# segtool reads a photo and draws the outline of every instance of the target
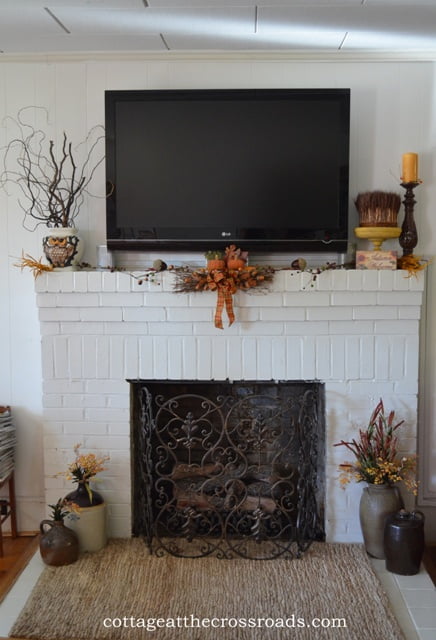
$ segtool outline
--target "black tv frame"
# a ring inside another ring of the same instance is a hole
[[[247,250],[261,252],[277,252],[295,250],[302,252],[332,252],[344,253],[347,248],[348,239],[349,173],[349,161],[343,168],[343,174],[340,179],[340,197],[337,228],[313,229],[286,229],[286,237],[274,237],[278,230],[266,227],[254,233],[260,237],[226,235],[223,229],[219,238],[220,229],[214,229],[211,237],[162,238],[141,236],[141,229],[136,233],[117,225],[116,197],[117,191],[115,181],[116,169],[116,106],[121,101],[168,100],[230,100],[234,99],[253,100],[257,98],[280,97],[287,99],[291,96],[311,96],[314,100],[330,98],[341,102],[343,125],[346,129],[347,155],[348,160],[349,143],[350,89],[342,89],[195,89],[193,90],[118,90],[105,92],[106,133],[106,178],[109,186],[115,184],[112,195],[108,197],[106,203],[107,245],[110,250],[155,251],[169,250],[178,251],[202,251],[212,248],[223,248],[229,244],[237,244]],[[292,187],[298,190],[298,184]]]

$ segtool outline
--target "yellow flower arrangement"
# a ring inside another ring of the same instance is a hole
[[[71,480],[76,483],[82,483],[86,487],[91,503],[92,501],[92,492],[89,486],[89,480],[102,471],[106,470],[104,463],[109,460],[109,456],[99,457],[92,453],[86,454],[81,454],[80,451],[81,444],[76,444],[74,447],[74,452],[76,456],[75,460],[69,464],[68,469],[65,475],[68,480]]]
[[[72,480],[74,482],[87,481],[98,473],[105,470],[104,461],[109,460],[109,456],[98,458],[93,453],[87,454],[80,454],[79,451],[81,444],[77,444],[74,448],[76,458],[68,467],[67,479]]]
[[[346,462],[339,465],[340,473],[339,481],[343,489],[351,480],[378,485],[385,484],[392,485],[402,481],[406,487],[416,495],[417,491],[416,468],[416,456],[407,457],[398,455],[398,439],[395,432],[404,422],[403,420],[394,425],[395,414],[392,410],[386,418],[382,401],[381,399],[372,414],[367,428],[359,431],[359,440],[354,439],[349,442],[342,440],[333,446],[344,446],[353,453],[356,459],[354,463]]]

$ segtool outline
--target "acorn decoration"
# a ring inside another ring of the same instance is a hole
[[[294,260],[293,260],[291,264],[291,269],[295,270],[299,270],[302,271],[306,269],[307,263],[305,259],[303,258],[298,258]]]
[[[167,265],[164,261],[160,259],[156,259],[153,263],[153,269],[157,272],[161,272],[167,270],[168,266]]]

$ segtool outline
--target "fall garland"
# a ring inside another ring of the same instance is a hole
[[[235,320],[233,305],[233,295],[239,290],[245,291],[264,286],[272,281],[275,270],[271,267],[247,266],[237,269],[213,269],[201,268],[193,270],[188,267],[179,268],[174,270],[176,281],[174,287],[174,292],[184,292],[217,291],[217,302],[214,320],[215,327],[223,329],[222,313],[225,306],[230,326]]]

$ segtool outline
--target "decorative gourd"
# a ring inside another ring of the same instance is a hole
[[[234,258],[232,259],[228,259],[227,261],[227,265],[228,269],[235,270],[241,269],[245,267],[246,265],[246,261],[240,258]]]
[[[225,269],[226,265],[223,255],[223,252],[220,250],[212,250],[205,253],[205,257],[207,261],[207,269],[210,271],[218,269]]]
[[[220,269],[225,269],[226,264],[224,260],[222,259],[212,259],[207,261],[207,267],[209,271]]]

